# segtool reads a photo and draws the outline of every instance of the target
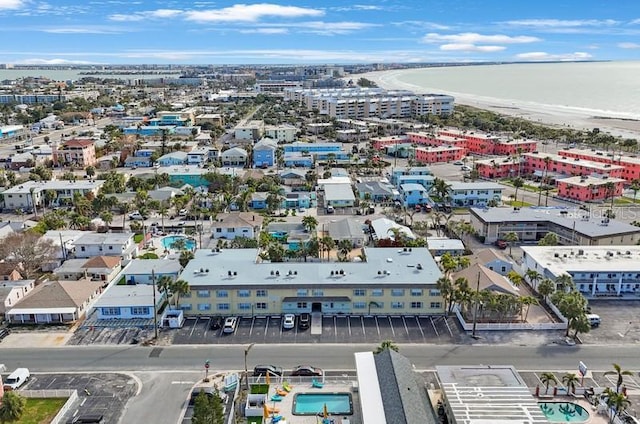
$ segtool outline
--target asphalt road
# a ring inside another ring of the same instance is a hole
[[[244,369],[244,346],[184,346],[148,347],[138,346],[46,348],[40,349],[1,349],[1,360],[8,368],[27,367],[33,372],[98,371],[191,371],[202,370],[205,360],[210,359],[212,371]],[[484,345],[465,344],[461,345],[399,345],[401,353],[409,358],[418,370],[432,369],[437,365],[459,365],[468,364],[501,365],[509,364],[523,370],[560,370],[575,369],[579,360],[587,363],[592,370],[608,370],[613,362],[619,363],[626,369],[640,369],[640,358],[636,345],[578,346],[548,345],[536,346]],[[372,344],[352,345],[338,344],[272,345],[255,345],[248,354],[248,369],[257,363],[271,363],[279,365],[288,370],[299,364],[306,363],[328,370],[354,370],[353,352],[372,350],[377,346]]]

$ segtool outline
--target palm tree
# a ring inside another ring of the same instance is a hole
[[[400,351],[398,347],[393,341],[389,340],[385,340],[378,346],[374,352],[374,354],[378,354],[383,352],[386,350],[392,350],[396,352]]]
[[[524,181],[522,178],[518,177],[512,181],[512,183],[515,189],[514,200],[516,203],[517,201],[518,192],[519,188],[520,188],[524,186]]]
[[[171,283],[170,291],[175,297],[175,306],[177,310],[179,303],[180,297],[189,293],[190,288],[188,282],[184,280],[179,279]]]
[[[450,305],[452,300],[454,289],[451,279],[445,276],[441,276],[436,282],[436,287],[440,292],[445,304],[445,311],[450,311]]]
[[[508,272],[506,276],[509,281],[516,287],[518,287],[522,284],[523,280],[523,277],[514,270],[512,270]]]
[[[338,250],[339,258],[342,261],[347,262],[349,259],[349,254],[353,248],[353,244],[350,240],[344,239],[339,241],[337,246]]]
[[[305,215],[302,219],[302,224],[306,230],[310,233],[314,233],[312,232],[317,228],[318,224],[318,223],[317,219],[313,216],[309,215]]]
[[[555,246],[559,244],[559,240],[557,234],[553,232],[548,232],[543,238],[538,241],[538,246]]]
[[[516,232],[509,232],[504,236],[504,240],[509,243],[509,256],[512,256],[512,248],[513,244],[519,241],[519,238]]]
[[[614,411],[612,415],[611,413],[609,423],[613,423],[616,422],[616,417],[620,416],[631,404],[625,394],[614,392],[610,388],[606,388],[603,393],[606,399],[606,403],[609,409]]]
[[[180,265],[184,268],[194,257],[194,256],[193,252],[186,250],[184,250],[180,252],[179,261]]]
[[[633,196],[633,201],[635,205],[636,202],[637,192],[640,191],[640,179],[634,179],[631,183],[629,187],[629,189],[633,191],[634,195]]]
[[[26,402],[25,398],[14,391],[7,391],[2,398],[2,403],[0,406],[0,422],[4,423],[8,423],[20,420],[24,412]]]
[[[451,185],[444,180],[439,178],[435,178],[431,190],[439,197],[441,201],[446,201],[450,194],[451,189]]]
[[[167,299],[171,296],[170,293],[174,280],[175,279],[168,275],[163,275],[158,278],[156,284],[159,292],[163,293],[166,295]]]
[[[320,239],[320,244],[323,250],[327,252],[327,261],[329,261],[330,257],[330,253],[333,248],[335,247],[335,243],[333,239],[329,236],[325,236]]]
[[[539,305],[539,302],[537,298],[532,296],[521,296],[520,298],[520,302],[522,306],[526,306],[526,310],[525,314],[522,321],[526,322],[530,308],[533,305]]]
[[[535,290],[537,286],[537,282],[541,280],[543,276],[537,271],[533,269],[526,269],[528,270],[524,273],[529,282],[532,288]]]
[[[556,377],[553,373],[549,372],[545,372],[540,375],[540,379],[541,383],[545,385],[545,393],[548,393],[549,385],[552,384],[557,385],[558,381]]]
[[[614,375],[617,377],[616,386],[616,393],[619,393],[624,381],[624,376],[632,376],[633,374],[632,372],[627,370],[623,370],[619,364],[613,363],[612,365],[614,369],[610,371],[604,372],[604,376],[610,375]]]
[[[576,374],[574,373],[568,373],[562,376],[562,383],[566,386],[569,394],[571,393],[575,393],[576,386],[579,384],[580,380]]]
[[[567,273],[564,273],[559,276],[555,279],[555,283],[559,290],[564,291],[569,291],[575,287],[575,284],[571,275]]]

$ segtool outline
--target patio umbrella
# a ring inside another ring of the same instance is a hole
[[[328,411],[326,403],[325,403],[323,407],[323,418],[325,418],[325,420],[328,416]]]
[[[269,386],[270,382],[270,377],[269,372],[266,372],[265,377],[266,381],[266,385],[267,383]]]
[[[268,407],[266,401],[263,406],[263,415],[265,419],[269,417],[269,412]]]

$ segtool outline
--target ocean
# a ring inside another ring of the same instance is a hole
[[[433,92],[450,94],[463,101],[494,104],[498,107],[521,107],[535,109],[552,109],[556,111],[583,115],[613,117],[629,119],[640,119],[640,62],[596,62],[540,63],[464,66],[387,71],[371,74],[382,88],[404,88],[420,93]]]

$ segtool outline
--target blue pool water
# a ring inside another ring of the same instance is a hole
[[[183,236],[168,236],[163,238],[162,238],[161,242],[163,247],[166,249],[173,249],[172,245],[177,241],[175,240],[184,239],[186,243],[186,250],[192,250],[196,247],[196,243],[193,239]]]
[[[293,402],[293,415],[313,415],[322,414],[325,403],[327,410],[330,415],[353,415],[353,407],[350,393],[299,393],[295,395]]]
[[[545,403],[539,403],[540,408],[546,417],[550,422],[577,423],[583,423],[589,420],[589,414],[587,410],[581,406],[573,403],[563,402],[547,402]]]

